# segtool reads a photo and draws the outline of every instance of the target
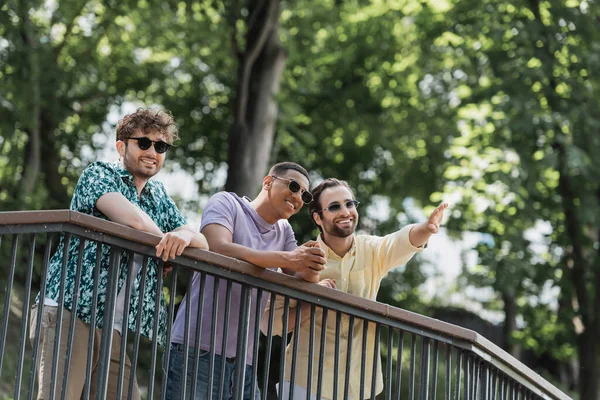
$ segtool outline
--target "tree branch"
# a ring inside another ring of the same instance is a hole
[[[240,61],[239,85],[237,105],[235,115],[235,119],[240,123],[245,120],[247,109],[247,102],[249,94],[250,75],[254,64],[265,44],[269,34],[273,26],[273,17],[278,18],[279,0],[271,0],[269,4],[268,10],[264,11],[266,13],[259,31],[255,34],[250,30],[247,31],[247,48]],[[249,19],[258,18],[258,15],[262,12],[260,3],[253,11]]]
[[[238,33],[237,26],[237,21],[239,17],[239,4],[237,0],[233,0],[231,15],[231,23],[232,27],[231,38],[232,45],[234,56],[241,62],[242,51],[240,51],[239,44],[237,38]]]
[[[55,47],[54,51],[55,57],[57,63],[63,49],[68,41],[68,40],[72,34],[76,19],[80,16],[88,2],[84,0],[81,5],[75,14],[75,15],[70,21],[67,27],[65,34],[61,43]]]

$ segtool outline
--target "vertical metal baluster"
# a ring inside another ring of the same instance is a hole
[[[451,364],[452,360],[451,359],[451,346],[448,344],[446,344],[445,367],[446,371],[445,382],[445,387],[444,400],[451,400],[451,386],[452,374],[451,376],[452,371]]]
[[[432,400],[436,400],[437,394],[438,367],[439,359],[438,352],[439,342],[436,340],[434,340],[433,345],[433,361],[432,384],[431,390],[432,394]]]
[[[371,384],[371,392],[370,399],[376,399],[376,385],[377,381],[378,367],[380,356],[380,333],[381,325],[378,323],[376,323],[375,340],[374,344],[375,346],[373,354],[373,368]]]
[[[203,322],[203,314],[204,300],[206,280],[206,275],[204,272],[200,272],[200,281],[199,302],[197,311],[196,324],[195,341],[193,361],[192,379],[190,393],[195,396],[197,384],[199,363],[200,353],[202,328]]]
[[[300,333],[301,310],[302,306],[302,300],[297,300],[295,319],[295,325],[293,334],[292,349],[292,356],[290,376],[290,387],[289,400],[293,400],[294,395],[295,379],[296,365],[298,345]]]
[[[123,318],[121,326],[122,333],[121,338],[120,357],[117,388],[117,398],[122,398],[124,379],[127,344],[129,315],[131,290],[132,282],[136,277],[131,275],[131,272],[134,267],[134,253],[130,251],[128,253],[129,258],[127,265],[127,276],[125,286],[125,294],[123,308]],[[133,379],[130,373],[129,380]]]
[[[317,393],[316,395],[317,399],[321,399],[321,395],[323,380],[323,370],[325,354],[327,332],[328,308],[322,308],[322,319],[320,340],[319,359],[318,373],[317,388]]]
[[[258,366],[259,352],[260,328],[262,316],[261,312],[262,308],[263,289],[260,288],[256,289],[256,288],[252,290],[257,290],[254,323],[253,351],[252,363],[253,367],[252,370],[253,372],[251,389],[250,394],[251,398],[253,398],[258,383],[257,366]]]
[[[396,375],[396,396],[394,397],[399,397],[401,394],[401,388],[402,368],[403,362],[402,358],[403,354],[403,345],[404,331],[399,330],[399,342],[397,352]]]
[[[64,237],[64,242],[63,255],[61,269],[61,275],[58,304],[57,313],[57,321],[55,333],[51,375],[51,379],[49,399],[52,400],[55,398],[56,385],[60,351],[60,342],[62,330],[62,318],[64,313],[65,305],[64,303],[66,286],[67,264],[71,240],[71,234],[67,233]],[[71,360],[66,360],[67,364]]]
[[[497,379],[498,377],[495,369],[492,369],[491,389],[491,400],[496,400],[497,388],[496,383],[497,385]]]
[[[334,376],[339,377],[340,346],[341,326],[341,318],[342,316],[340,311],[336,311],[336,331],[334,361]],[[333,386],[333,398],[337,400],[338,392],[338,382],[332,382]]]
[[[359,398],[363,399],[365,391],[366,369],[366,358],[367,348],[368,326],[368,321],[362,320],[363,331],[362,332],[362,343],[361,360],[360,381]]]
[[[471,395],[472,398],[476,400],[478,392],[479,387],[480,373],[480,365],[479,360],[475,359],[474,358],[473,373],[473,389]]]
[[[47,240],[44,252],[43,265],[43,269],[41,279],[41,286],[39,294],[38,313],[36,320],[36,329],[32,355],[32,359],[30,371],[30,377],[28,395],[28,400],[32,400],[34,391],[33,391],[35,380],[37,374],[36,367],[38,362],[37,358],[40,344],[40,333],[42,320],[42,316],[44,309],[44,304],[48,271],[48,266],[50,259],[50,254],[54,235],[51,233],[47,233]],[[17,387],[15,391],[19,391]]]
[[[307,400],[311,400],[312,388],[313,369],[314,355],[315,328],[315,315],[316,309],[315,305],[311,303],[310,306],[310,314],[309,349],[308,360],[307,383]]]
[[[226,296],[225,303],[225,312],[223,332],[223,337],[221,349],[221,364],[219,381],[218,396],[219,400],[223,400],[224,392],[225,372],[227,360],[227,351],[229,324],[231,305],[231,293],[233,284],[231,280],[227,280]]]
[[[238,326],[236,356],[236,362],[234,370],[234,388],[233,399],[240,399],[244,397],[245,365],[246,367],[246,355],[248,347],[248,341],[250,317],[251,295],[251,289],[246,285],[242,285],[240,313]],[[250,395],[254,399],[253,392]]]
[[[262,396],[262,400],[266,400],[268,391],[268,381],[270,365],[272,345],[273,335],[273,330],[274,312],[272,312],[275,306],[276,302],[276,294],[273,292],[271,292],[270,301],[269,299],[271,312],[270,312],[268,317],[267,340],[267,347],[265,353],[265,366],[264,373],[262,381],[262,387],[263,391]]]
[[[84,258],[85,245],[86,241],[84,238],[79,238],[80,245],[79,245],[77,262],[75,280],[72,301],[72,310],[70,318],[67,346],[67,352],[65,362],[62,387],[62,394],[61,399],[64,400],[66,399],[71,356],[72,356],[72,350],[78,305],[83,258]],[[93,331],[93,326],[90,326],[90,331]]]
[[[139,346],[141,334],[141,321],[146,284],[146,279],[148,271],[148,256],[143,256],[142,267],[140,279],[140,286],[138,294],[138,305],[136,315],[136,328],[134,338],[133,357],[131,361],[131,367],[128,394],[128,399],[133,399],[133,392],[135,384],[136,371],[139,352]]]
[[[346,368],[344,386],[344,400],[348,400],[350,392],[349,393],[350,381],[350,375],[352,363],[352,352],[354,325],[354,319],[355,319],[354,315],[350,315],[349,319],[349,323],[347,341],[347,345]]]
[[[163,358],[162,384],[161,389],[161,399],[164,399],[166,395],[168,378],[168,372],[170,368],[170,355],[172,322],[174,317],[174,310],[176,298],[177,284],[179,266],[175,265],[174,264],[172,272],[172,278],[171,287],[169,291],[170,296],[167,321],[168,321],[168,325],[167,334]],[[185,378],[183,384],[185,387]],[[183,374],[182,376],[187,376]]]
[[[282,340],[280,356],[279,386],[279,398],[283,400],[283,393],[285,378],[285,370],[286,354],[288,326],[290,299],[286,296],[284,299],[283,325],[282,332]],[[290,391],[294,390],[290,387]]]
[[[192,284],[193,278],[193,270],[188,270],[186,293],[189,296],[186,302],[185,318],[184,325],[184,338],[183,361],[181,376],[181,386],[180,391],[182,399],[185,399],[186,388],[187,384],[189,352],[190,334],[191,305]],[[173,285],[176,285],[176,275],[173,276]],[[195,395],[191,394],[192,398]]]
[[[20,341],[15,387],[14,400],[20,400],[20,391],[22,383],[23,366],[25,353],[25,344],[27,340],[27,325],[29,321],[29,309],[31,290],[25,290],[25,296],[23,308],[23,315],[21,323],[21,331],[22,333]],[[25,288],[31,288],[32,277],[33,273],[35,254],[36,236],[33,232],[30,236],[30,246],[28,258],[26,281]]]
[[[420,371],[420,375],[419,379],[421,384],[419,390],[420,393],[419,396],[422,399],[429,399],[429,392],[428,394],[429,387],[429,375],[430,353],[431,352],[430,345],[430,339],[425,337],[421,337],[421,350]]]
[[[7,334],[10,311],[11,297],[17,255],[18,241],[18,234],[14,234],[11,248],[10,267],[6,290],[3,318],[2,323],[2,330],[0,334],[0,378],[1,376],[3,363],[5,351],[4,352],[6,338]],[[30,287],[26,287],[28,292]]]
[[[483,400],[487,400],[490,398],[489,393],[490,386],[489,385],[489,370],[487,365],[483,364],[482,363],[481,374],[481,399]]]
[[[97,306],[99,283],[99,274],[101,269],[103,244],[99,242],[96,242],[96,257],[93,275],[93,281],[92,302],[90,322],[90,328],[87,359],[86,366],[86,373],[83,394],[83,400],[89,400],[91,389],[91,379],[93,360],[97,313]]]
[[[417,338],[414,332],[411,336],[411,348],[410,365],[410,369],[409,374],[410,372],[409,385],[409,399],[414,400],[415,396],[415,389],[414,391],[416,368],[416,342]]]
[[[111,249],[110,262],[108,268],[108,280],[106,296],[107,300],[105,304],[102,329],[102,334],[100,350],[100,357],[98,365],[98,385],[96,389],[96,398],[102,399],[106,397],[108,386],[109,371],[111,360],[112,339],[116,302],[116,293],[118,289],[118,283],[120,271],[121,255],[121,248],[113,245]],[[92,331],[91,325],[89,330]]]
[[[151,345],[152,352],[151,353],[151,364],[148,389],[148,398],[153,399],[156,370],[158,336],[160,309],[160,302],[163,291],[163,278],[164,262],[159,259],[156,268],[157,278],[157,282],[155,304],[153,331]]]
[[[457,348],[456,349],[457,356],[456,369],[456,378],[455,391],[455,395],[454,399],[456,400],[460,400],[460,393],[461,377],[462,365],[461,367],[462,362],[463,354],[461,350]]]
[[[209,399],[213,398],[212,394],[213,388],[215,364],[215,359],[216,337],[218,313],[218,305],[220,282],[220,278],[214,276],[213,302],[211,322],[211,337],[209,358],[209,374],[208,372],[209,381],[207,397]],[[226,362],[223,358],[221,362]],[[222,354],[222,359],[224,356]]]
[[[464,355],[465,359],[464,368],[465,379],[464,384],[464,396],[465,400],[470,400],[469,393],[471,376],[470,375],[470,354],[465,352]]]
[[[386,365],[385,400],[392,400],[392,392],[393,370],[393,336],[394,332],[392,328],[388,326],[387,329],[388,334],[387,335],[387,361]]]

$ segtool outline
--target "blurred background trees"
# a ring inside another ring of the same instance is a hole
[[[223,188],[254,197],[268,165],[281,160],[297,161],[311,171],[315,180],[332,175],[348,180],[361,202],[361,229],[382,235],[423,216],[444,198],[453,204],[446,231],[458,244],[467,232],[475,238],[453,290],[467,303],[501,316],[499,344],[549,379],[585,399],[599,399],[600,349],[596,339],[600,333],[600,163],[599,125],[600,9],[596,1],[406,0],[228,0],[224,1],[90,0],[8,0],[0,5],[0,210],[67,208],[80,171],[113,143],[108,138],[125,105],[161,106],[171,110],[180,126],[181,142],[169,155],[168,169],[186,173],[196,183],[199,193],[183,200],[189,212],[201,213],[202,199]],[[379,299],[405,308],[468,325],[477,318],[455,313],[440,296],[423,296],[422,285],[448,262],[443,256],[434,261],[423,259],[389,275]],[[293,218],[299,242],[317,234],[308,218]]]

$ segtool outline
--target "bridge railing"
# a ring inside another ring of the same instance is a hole
[[[283,381],[304,387],[309,399],[311,394],[324,398],[433,399],[570,399],[565,394],[514,358],[475,332],[407,311],[306,282],[207,251],[188,249],[168,265],[173,271],[163,279],[165,263],[155,257],[156,236],[68,210],[0,213],[0,300],[0,397],[36,399],[39,386],[36,368],[43,354],[49,392],[55,398],[69,398],[66,388],[74,375],[84,376],[83,398],[133,398],[138,389],[145,398],[165,398],[171,389],[166,385],[168,370],[172,326],[177,306],[185,319],[182,377],[194,377],[201,372],[212,378],[206,383],[213,395],[231,390],[232,399],[241,399],[244,383],[260,391],[260,399],[276,398],[275,384]],[[80,331],[75,314],[62,306],[68,298],[73,310],[85,295],[92,297],[91,318],[95,320],[102,305],[104,326],[111,326],[122,315],[122,336],[108,329]],[[52,256],[60,258],[61,267],[58,306],[37,298],[38,292],[45,293]],[[95,255],[93,293],[83,293],[84,257],[91,252]],[[178,306],[182,295],[199,289],[191,285],[194,278],[199,281],[200,308]],[[223,381],[225,365],[216,363],[215,354],[227,354],[234,367],[233,382]],[[149,308],[154,315],[149,340],[141,334],[141,317]],[[234,358],[230,356],[223,339],[231,335],[237,335]],[[181,393],[198,388],[197,379],[182,379]],[[54,324],[42,319],[53,306],[56,312]],[[208,357],[208,371],[199,371],[199,357]],[[73,285],[66,278],[69,265],[75,265]],[[56,244],[61,240],[72,245],[56,254]],[[255,367],[250,377],[245,366],[252,358]],[[161,301],[166,301],[166,318],[161,319]],[[188,344],[209,343],[208,351]],[[207,298],[206,293],[220,291],[226,295]],[[118,283],[122,272],[127,281],[119,291]],[[155,291],[153,304],[147,304],[149,290]],[[275,312],[262,314],[266,301]],[[102,262],[101,252],[108,252],[108,265]],[[137,263],[138,279],[129,272]],[[286,332],[283,343],[275,335]],[[99,286],[103,273],[107,287]]]

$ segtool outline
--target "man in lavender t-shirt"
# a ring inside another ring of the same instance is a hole
[[[287,220],[301,209],[304,203],[310,203],[312,196],[308,190],[309,182],[307,171],[298,164],[286,162],[274,165],[263,179],[262,190],[254,200],[239,197],[233,193],[221,192],[211,198],[204,210],[200,229],[206,238],[212,251],[243,260],[264,268],[275,269],[284,266],[289,272],[302,272],[305,279],[315,282],[325,263],[324,252],[317,246],[297,246],[293,230]],[[192,385],[193,362],[200,291],[200,274],[195,273],[193,279],[191,292],[186,294],[180,306],[172,330],[167,389],[167,399],[172,400],[180,399],[183,380],[187,383],[185,398],[204,399],[219,399],[221,363],[226,362],[222,398],[231,399],[234,391],[233,384],[241,294],[241,286],[234,283],[230,296],[230,312],[227,337],[224,337],[224,328],[227,282],[221,281],[217,292],[213,278],[207,275],[204,293],[200,338],[200,356],[198,363],[195,394],[191,396],[190,389]],[[255,376],[253,366],[253,341],[249,339],[246,357],[244,393],[244,399],[258,399],[258,391],[250,393]],[[213,370],[211,395],[209,392],[209,368],[211,344],[213,301],[218,298],[217,322],[214,349],[215,357]],[[189,330],[188,368],[186,377],[181,377],[184,361],[185,319],[188,303],[191,308]],[[250,317],[249,332],[253,332],[256,322],[252,311]],[[255,304],[257,300],[255,290],[250,304]],[[266,297],[261,304],[261,316],[266,304]],[[226,343],[226,354],[222,354],[224,339]]]

